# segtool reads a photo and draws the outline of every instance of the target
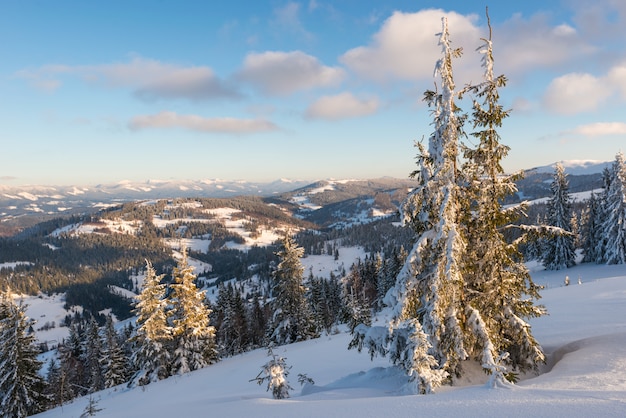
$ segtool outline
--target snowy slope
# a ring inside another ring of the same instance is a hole
[[[277,348],[274,352],[284,357],[292,367],[289,381],[294,388],[291,399],[274,401],[265,389],[251,382],[267,359],[265,350],[258,350],[224,360],[202,370],[149,385],[143,389],[129,389],[120,387],[95,394],[100,410],[97,417],[202,417],[209,416],[232,417],[252,416],[259,417],[411,417],[418,416],[459,417],[537,417],[552,416],[585,417],[591,416],[622,417],[626,410],[626,266],[606,266],[584,265],[563,271],[549,272],[540,270],[532,272],[536,281],[546,287],[541,302],[549,309],[549,315],[532,321],[534,333],[546,351],[548,361],[543,374],[527,376],[518,384],[510,388],[489,389],[484,384],[485,376],[478,372],[470,375],[463,386],[441,388],[437,394],[424,396],[404,395],[400,391],[405,380],[383,358],[370,362],[367,354],[346,350],[350,336],[344,333]],[[84,411],[88,398],[79,398],[72,403],[45,413],[41,417],[77,417]],[[297,382],[298,373],[305,373],[316,381],[314,386],[301,389]],[[569,275],[572,284],[564,286],[564,275]],[[582,284],[576,284],[580,275]]]

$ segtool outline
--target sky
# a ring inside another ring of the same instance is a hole
[[[478,48],[489,35],[483,0],[334,0],[232,0],[228,2],[153,0],[91,2],[66,0],[0,0],[0,185],[50,185],[115,183],[120,181],[225,179],[263,182],[285,178],[302,180],[391,177],[406,178],[415,169],[416,141],[426,141],[432,131],[432,115],[422,99],[425,90],[435,88],[434,66],[442,54],[437,35],[446,16],[453,46],[463,48],[463,56],[453,62],[456,88],[480,81],[483,73]],[[509,81],[500,93],[501,104],[512,111],[499,132],[510,153],[502,163],[507,172],[569,160],[612,161],[626,139],[626,4],[619,0],[545,0],[489,4],[496,74],[504,74]],[[458,106],[469,113],[471,104],[467,96]]]

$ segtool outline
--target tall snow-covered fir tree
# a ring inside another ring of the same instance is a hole
[[[457,168],[464,118],[454,102],[456,95],[452,74],[452,58],[459,53],[450,47],[446,19],[439,43],[443,46],[443,57],[436,66],[441,77],[441,93],[427,92],[426,97],[433,110],[435,132],[430,136],[428,149],[419,144],[418,169],[413,173],[419,184],[402,205],[403,222],[415,231],[416,241],[384,302],[393,308],[394,316],[387,327],[357,326],[350,347],[367,348],[371,355],[387,355],[410,376],[413,392],[429,393],[444,382],[462,374],[461,361],[470,358],[477,359],[491,376],[493,385],[509,377],[506,366],[523,370],[535,368],[544,358],[539,346],[530,333],[530,325],[523,319],[544,314],[543,308],[533,305],[538,289],[532,281],[517,247],[517,242],[507,243],[502,232],[519,214],[520,208],[504,210],[501,206],[503,198],[516,191],[513,176],[505,176],[499,163],[509,150],[500,143],[497,129],[508,114],[498,103],[498,88],[504,85],[506,80],[503,76],[494,77],[491,36],[479,50],[484,54],[485,82],[462,90],[483,99],[482,103],[474,100],[474,128],[480,129],[472,135],[480,141],[475,149],[466,148],[464,154],[467,160],[462,173]]]
[[[404,225],[412,228],[416,236],[416,241],[397,277],[394,287],[390,289],[384,300],[385,304],[393,307],[393,317],[387,327],[357,326],[350,347],[367,347],[371,355],[388,355],[393,363],[399,365],[410,377],[413,393],[430,393],[442,384],[447,377],[458,372],[459,362],[467,358],[461,320],[463,313],[461,306],[463,283],[461,259],[466,244],[458,223],[462,203],[459,186],[458,170],[459,138],[462,134],[463,119],[455,102],[456,94],[452,71],[452,59],[460,55],[460,50],[452,49],[446,20],[444,17],[439,41],[443,56],[437,63],[436,72],[441,78],[441,92],[426,91],[425,100],[433,108],[434,130],[430,137],[428,149],[418,142],[417,170],[412,174],[419,183],[407,197],[401,208],[401,215]]]
[[[166,311],[168,302],[165,300],[166,286],[161,283],[163,275],[158,276],[151,264],[147,261],[146,272],[141,293],[137,297],[137,301],[134,312],[137,316],[137,326],[136,333],[131,339],[134,348],[131,360],[134,366],[138,370],[131,380],[130,385],[143,385],[166,378],[170,375],[169,365],[170,357],[168,346],[172,338],[172,330],[168,323],[168,315]]]
[[[602,262],[609,264],[626,264],[626,165],[623,154],[620,151],[616,156],[609,172],[609,177],[603,201],[603,208],[602,213],[604,217],[601,227],[602,245]]]
[[[548,203],[548,210],[547,221],[550,226],[560,228],[564,233],[559,233],[545,239],[542,259],[544,266],[547,270],[558,270],[571,267],[575,265],[575,242],[576,238],[572,233],[572,229],[571,225],[572,217],[571,198],[569,192],[569,187],[566,175],[562,164],[556,163],[554,178],[551,184],[552,195]]]
[[[503,233],[505,228],[518,220],[523,213],[524,204],[505,209],[502,205],[503,200],[517,191],[515,181],[521,178],[520,174],[506,175],[500,163],[508,155],[509,147],[501,143],[498,130],[510,112],[499,105],[499,88],[504,87],[507,81],[505,75],[495,76],[490,24],[490,35],[478,49],[483,55],[482,62],[485,70],[483,83],[467,87],[466,92],[474,96],[472,119],[474,130],[471,135],[479,141],[475,148],[466,148],[464,171],[467,177],[466,198],[470,206],[463,223],[468,244],[463,258],[465,287],[464,292],[466,340],[466,348],[472,357],[480,361],[484,369],[492,375],[492,382],[503,381],[504,363],[516,370],[535,369],[544,359],[544,355],[530,331],[530,326],[525,319],[542,315],[545,309],[534,305],[533,299],[539,299],[538,288],[532,281],[516,242],[508,242]]]
[[[42,364],[37,358],[39,351],[35,343],[35,336],[28,331],[34,322],[26,316],[26,307],[22,305],[16,305],[8,293],[3,293],[0,297],[0,416],[7,418],[20,418],[40,412],[45,409],[50,399],[46,394],[45,379],[39,374]]]
[[[418,180],[418,185],[402,205],[401,212],[403,223],[416,231],[416,241],[386,300],[395,299],[395,303],[387,303],[394,307],[394,318],[389,325],[392,330],[400,328],[410,330],[406,336],[414,347],[407,363],[409,374],[422,380],[424,372],[418,363],[423,355],[416,357],[415,353],[425,348],[422,331],[431,347],[424,353],[432,355],[436,363],[429,375],[435,377],[435,381],[420,383],[420,391],[437,386],[444,375],[455,375],[460,361],[465,360],[467,355],[464,345],[463,331],[460,318],[463,314],[461,304],[463,290],[462,259],[466,244],[458,223],[463,202],[459,185],[461,178],[458,168],[459,140],[463,133],[463,118],[455,102],[456,94],[452,66],[453,58],[460,56],[461,51],[452,48],[445,17],[439,42],[443,56],[436,65],[436,72],[441,78],[441,92],[426,92],[425,99],[433,109],[434,130],[429,139],[429,146],[427,150],[419,143],[418,168],[413,174]]]
[[[218,360],[215,338],[215,328],[209,324],[211,311],[206,304],[205,292],[198,289],[195,283],[196,277],[193,273],[193,267],[189,265],[186,250],[183,250],[183,256],[173,271],[173,283],[170,287],[172,291],[168,299],[171,305],[171,314],[170,319],[173,339],[172,364],[172,374],[182,374],[199,369],[214,363]]]
[[[304,268],[300,260],[304,253],[304,249],[298,245],[287,230],[282,241],[282,248],[277,254],[280,261],[273,275],[274,286],[272,294],[274,298],[274,312],[270,332],[270,340],[277,345],[282,345],[317,337],[318,334],[313,316],[309,308],[306,296],[306,289],[304,285]]]

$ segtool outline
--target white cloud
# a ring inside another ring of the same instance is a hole
[[[275,124],[269,121],[261,119],[214,118],[207,118],[196,115],[180,115],[174,112],[164,111],[153,115],[142,115],[132,118],[129,124],[129,128],[133,130],[139,130],[153,128],[178,128],[195,131],[209,133],[222,133],[245,134],[272,131],[279,129]]]
[[[431,9],[412,13],[395,12],[384,23],[379,32],[374,35],[370,45],[357,47],[346,52],[340,59],[342,63],[363,77],[380,81],[391,79],[416,80],[432,78],[435,62],[441,58],[441,48],[438,44],[438,38],[435,34],[440,33],[442,28],[441,19],[447,16],[453,48],[462,47],[471,51],[480,43],[481,34],[474,24],[475,15],[465,16],[452,12]]]
[[[345,92],[340,94],[332,96],[325,96],[320,98],[310,105],[306,112],[306,117],[314,119],[324,119],[335,120],[369,115],[375,113],[379,107],[379,103],[377,98],[359,99],[349,92]]]
[[[575,28],[567,24],[551,25],[547,15],[538,14],[529,19],[524,19],[520,15],[516,15],[494,29],[494,54],[495,62],[500,71],[507,75],[518,74],[543,68],[554,68],[572,63],[576,59],[590,55],[597,50],[593,45],[584,40]]]
[[[624,62],[610,69],[608,73],[607,78],[608,82],[612,84],[621,94],[622,99],[626,99],[626,62]]]
[[[553,35],[555,36],[562,37],[566,37],[576,35],[576,30],[571,26],[566,24],[562,24],[555,27],[552,31]]]
[[[587,0],[569,0],[573,7],[574,16],[573,20],[584,33],[588,37],[606,40],[608,38],[615,39],[618,43],[626,33],[626,3],[622,0],[595,0],[591,2]]]
[[[548,109],[556,113],[565,114],[574,114],[595,110],[606,102],[612,96],[619,94],[622,100],[626,100],[626,61],[609,69],[606,75],[597,76],[587,73],[570,73],[554,79],[549,85],[544,93],[543,102]]]
[[[513,101],[513,102],[511,107],[514,113],[514,114],[525,113],[529,112],[533,110],[533,106],[532,102],[527,99],[523,97],[516,97]]]
[[[543,100],[545,106],[550,110],[556,113],[569,115],[597,109],[612,93],[611,88],[602,79],[586,73],[570,73],[553,80],[547,88]]]
[[[37,69],[25,69],[17,71],[15,75],[19,78],[26,80],[32,87],[45,92],[53,92],[60,88],[62,83],[55,77],[59,74],[62,74],[70,72],[70,67],[58,65],[47,65]]]
[[[34,75],[30,75],[26,72],[22,72],[21,75],[24,78],[28,79],[30,84],[36,89],[41,91],[50,93],[55,91],[61,87],[61,83],[59,80],[47,77],[39,77]]]
[[[246,56],[242,70],[238,73],[237,77],[254,85],[266,94],[275,95],[286,95],[301,90],[306,90],[318,87],[326,87],[335,86],[341,83],[345,77],[345,72],[342,68],[324,66],[314,57],[299,51],[287,52],[269,51],[262,53],[251,53]]]
[[[54,65],[44,66],[34,71],[24,70],[19,72],[18,76],[25,78],[35,85],[41,85],[59,88],[60,82],[59,77],[64,75],[77,76],[89,83],[93,83],[115,88],[129,88],[133,90],[135,95],[144,100],[184,98],[194,100],[201,100],[228,97],[239,97],[238,93],[219,79],[209,67],[186,67],[164,63],[154,60],[138,57],[134,57],[130,62],[87,66],[74,66]]]
[[[300,4],[295,2],[288,2],[285,6],[274,9],[274,24],[281,27],[291,32],[308,40],[315,38],[312,34],[306,30],[299,17],[300,9]]]
[[[577,126],[575,129],[570,132],[571,133],[591,137],[611,135],[626,135],[626,123],[620,122],[600,122]]]

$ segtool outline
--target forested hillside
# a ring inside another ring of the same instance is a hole
[[[327,250],[327,241],[345,240],[345,245],[362,245],[372,249],[379,245],[374,233],[361,231],[373,228],[386,229],[386,235],[395,235],[398,228],[391,226],[389,217],[397,210],[390,197],[406,187],[389,181],[384,183],[370,182],[351,188],[344,186],[338,193],[332,186],[320,192],[317,186],[276,197],[198,198],[169,199],[128,203],[104,209],[92,214],[59,217],[32,226],[11,237],[0,239],[0,281],[3,287],[27,294],[65,292],[68,306],[81,305],[93,314],[110,307],[121,318],[129,317],[131,301],[109,291],[109,286],[116,286],[137,292],[136,285],[129,278],[144,269],[145,260],[149,260],[160,271],[170,271],[175,264],[173,249],[180,247],[180,240],[188,240],[190,256],[211,266],[205,277],[212,286],[229,279],[243,280],[255,275],[267,279],[276,248],[274,243],[287,229],[299,234],[307,254],[319,254]],[[354,232],[323,228],[331,219],[344,220],[350,218]],[[328,210],[320,199],[335,205],[344,203],[346,209],[339,214]],[[368,223],[383,218],[378,227]],[[320,209],[312,210],[309,202],[314,202]],[[317,224],[306,219],[324,218]],[[316,216],[319,211],[326,212],[324,216]]]

